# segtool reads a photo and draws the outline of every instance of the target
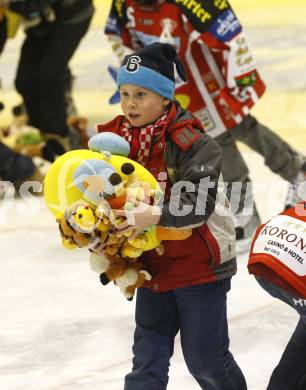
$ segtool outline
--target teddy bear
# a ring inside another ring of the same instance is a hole
[[[142,263],[138,261],[129,262],[127,259],[121,256],[114,256],[105,254],[104,256],[98,254],[94,252],[91,252],[89,262],[90,260],[90,267],[92,270],[100,275],[100,281],[103,285],[107,285],[110,281],[114,281],[124,296],[131,301],[133,298],[136,288],[141,287],[146,280],[151,280],[152,276]]]

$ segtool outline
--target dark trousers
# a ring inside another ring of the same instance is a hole
[[[132,372],[126,376],[124,390],[165,390],[168,382],[168,371],[170,363],[170,359],[173,354],[175,337],[180,329],[181,343],[185,361],[189,370],[202,389],[209,390],[246,390],[246,383],[242,373],[229,350],[229,343],[227,319],[226,296],[230,288],[230,279],[212,283],[177,289],[162,293],[155,293],[145,288],[139,288],[137,293],[136,310],[136,326],[133,349],[134,356]]]
[[[68,129],[66,124],[67,116],[66,112],[65,89],[65,84],[67,76],[67,70],[68,64],[81,40],[87,31],[90,23],[90,19],[77,24],[69,24],[55,25],[49,28],[43,36],[30,31],[22,46],[15,84],[18,92],[22,95],[31,125],[38,128],[45,133],[54,133],[63,136],[67,136]]]
[[[216,140],[223,149],[222,168],[222,173],[224,181],[228,183],[227,192],[228,199],[237,199],[236,204],[240,198],[240,204],[239,211],[242,209],[245,201],[247,188],[249,180],[249,170],[243,157],[237,145],[237,141],[242,142],[263,157],[265,165],[273,172],[290,182],[294,180],[299,172],[305,158],[269,128],[257,121],[257,119],[251,115],[247,115],[240,124],[217,137]],[[232,183],[241,181],[242,187],[236,195],[232,188]]]
[[[283,301],[291,306],[299,313],[300,317],[299,321],[287,345],[279,363],[272,373],[267,390],[306,390],[306,300],[295,298],[281,289],[266,281],[258,278],[259,283],[270,295]]]
[[[5,17],[1,20],[0,21],[0,54],[1,54],[4,48],[7,38],[7,21]]]
[[[265,165],[273,172],[279,175],[285,180],[290,181],[294,180],[300,169],[305,158],[275,133],[251,115],[247,115],[239,125],[216,138],[216,140],[223,149],[222,172],[224,180],[229,182],[242,181],[248,176],[249,172],[248,168],[235,142],[239,141],[245,144],[264,158]]]
[[[0,143],[0,180],[15,182],[21,180],[23,180],[29,177],[33,174],[35,170],[35,166],[31,158],[22,155],[14,152],[1,142]]]

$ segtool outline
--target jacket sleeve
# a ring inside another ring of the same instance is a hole
[[[187,227],[191,228],[199,226],[205,223],[215,208],[215,204],[218,186],[218,181],[221,169],[222,155],[222,149],[208,134],[201,134],[201,137],[184,153],[174,142],[170,141],[166,154],[171,155],[169,162],[169,174],[171,171],[171,161],[179,168],[175,169],[175,176],[171,191],[171,196],[169,201],[164,203],[162,207],[162,213],[159,225],[167,227],[183,228]]]

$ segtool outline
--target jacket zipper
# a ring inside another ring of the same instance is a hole
[[[208,248],[212,260],[208,263],[209,267],[213,267],[215,263],[215,258],[214,253],[209,243],[206,239],[202,233],[199,228],[196,228],[197,231],[202,239],[206,244]]]

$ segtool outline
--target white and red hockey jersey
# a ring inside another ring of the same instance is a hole
[[[254,238],[251,249],[248,266],[249,272],[268,280],[296,296],[306,299],[306,203],[305,201],[273,218],[265,224],[259,227]]]
[[[134,50],[157,41],[170,43],[175,46],[184,65],[189,79],[187,83],[178,82],[176,86],[176,97],[183,106],[195,114],[201,121],[205,129],[211,136],[215,137],[236,126],[249,113],[250,109],[265,90],[265,86],[257,71],[247,38],[239,22],[227,0],[166,0],[149,5],[141,5],[131,0],[114,0],[104,32],[110,36],[120,36],[124,45]]]

